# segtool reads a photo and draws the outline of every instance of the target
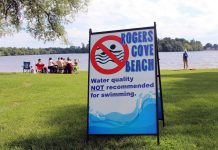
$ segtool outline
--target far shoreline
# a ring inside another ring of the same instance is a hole
[[[24,55],[0,55],[0,57],[15,56],[36,56],[39,55],[37,56],[51,55],[63,55],[67,54],[65,55],[74,54],[90,54],[88,53],[57,53],[53,54],[36,54],[30,55],[32,54]],[[218,50],[212,49],[208,49],[206,50],[205,48],[204,50],[194,51],[187,51],[190,52],[203,52],[207,51],[205,52],[210,51],[217,51],[218,53]],[[172,53],[170,52],[174,53],[179,52],[184,52],[182,51],[160,51],[158,52],[165,53]]]
[[[191,68],[186,70],[184,69],[162,69],[160,70],[164,72],[165,71],[169,72],[167,71],[173,72],[184,71],[188,71],[186,72],[190,71],[194,71],[192,72],[197,71],[207,71],[218,70],[218,66],[217,68]],[[29,74],[38,75],[36,74],[40,75],[49,75],[47,74],[56,75],[65,75],[65,74],[55,73],[56,74],[50,73],[39,73],[35,74],[31,73],[23,72],[25,73],[21,72],[0,72],[0,75],[9,74]],[[78,71],[81,72],[88,73],[88,70],[82,70]],[[66,74],[67,75],[76,75],[79,73],[73,73],[71,74]]]

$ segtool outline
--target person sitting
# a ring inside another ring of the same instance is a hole
[[[64,68],[64,62],[62,56],[60,59],[59,57],[57,62],[58,68],[58,72],[61,73],[63,72]]]
[[[74,71],[75,73],[78,72],[79,68],[78,63],[79,62],[78,59],[74,59]]]
[[[73,69],[74,67],[73,68],[73,63],[71,59],[68,57],[67,60],[66,73],[72,74]]]
[[[50,73],[57,73],[57,63],[56,62],[51,59],[53,58],[49,58],[48,65],[48,69],[50,69]]]
[[[63,58],[63,63],[64,73],[67,73],[67,68],[66,65],[67,67],[67,62],[65,58]]]
[[[35,74],[36,73],[32,66],[30,68],[32,74]]]
[[[35,70],[37,71],[35,72],[47,73],[47,69],[43,62],[42,63],[41,59],[38,59],[38,61],[36,65],[35,64],[36,68]]]

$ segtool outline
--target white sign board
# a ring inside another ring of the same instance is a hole
[[[158,135],[157,102],[157,94],[156,61],[156,32],[154,27],[148,27],[146,28],[139,28],[135,29],[90,33],[90,51],[89,70],[88,121],[88,134],[141,134]]]

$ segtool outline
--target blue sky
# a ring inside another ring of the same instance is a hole
[[[214,43],[218,43],[218,19],[216,19],[218,15],[217,7],[218,2],[215,0],[136,0],[90,0],[87,12],[81,12],[75,16],[75,21],[71,24],[66,25],[66,29],[69,40],[72,45],[81,45],[81,43],[88,44],[88,33],[90,27],[94,31],[101,31],[128,28],[144,27],[153,25],[153,21],[157,21],[157,30],[159,38],[169,37],[173,38],[177,37],[181,38],[185,38],[189,40],[193,39],[198,40],[205,44],[208,42]],[[36,48],[41,47],[41,48],[48,47],[67,47],[70,45],[64,45],[60,40],[45,43],[33,38],[28,34],[23,31],[19,33],[16,33],[12,36],[0,37],[0,47],[32,47]]]

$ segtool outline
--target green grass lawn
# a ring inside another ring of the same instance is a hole
[[[160,124],[160,146],[156,146],[156,137],[152,136],[117,136],[91,137],[89,145],[85,144],[86,135],[87,81],[87,72],[81,72],[75,75],[46,74],[30,74],[0,73],[0,149],[123,149],[177,149],[184,149],[188,150],[193,149],[218,149],[218,69],[211,69],[209,70],[195,70],[173,71],[162,71],[162,79],[165,119],[167,127],[163,128]]]

